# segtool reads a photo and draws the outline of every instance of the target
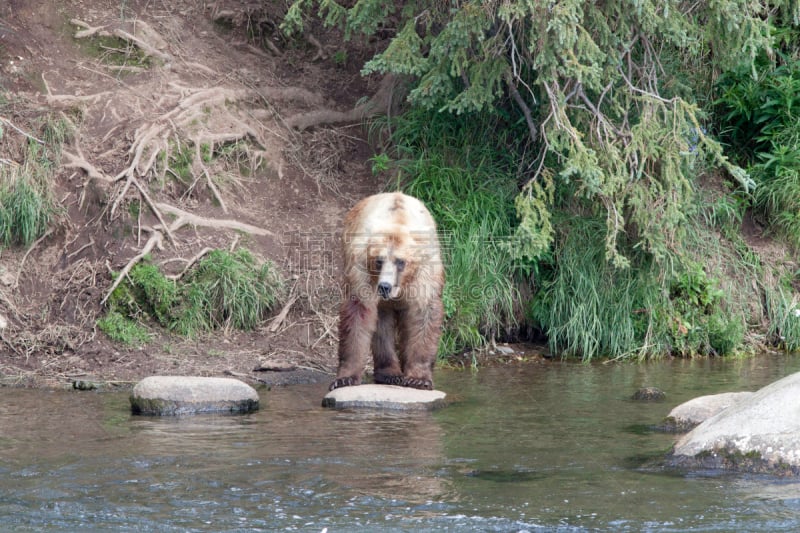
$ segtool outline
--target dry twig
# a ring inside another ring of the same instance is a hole
[[[34,248],[50,235],[53,231],[52,229],[48,229],[44,234],[31,245],[23,256],[20,262],[17,274],[12,288],[16,289],[19,283],[19,279],[23,270],[25,261]]]

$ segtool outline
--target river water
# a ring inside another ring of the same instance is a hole
[[[792,531],[800,529],[800,480],[709,472],[687,473],[664,470],[652,462],[670,449],[675,436],[649,431],[677,404],[702,394],[755,389],[800,369],[800,357],[766,355],[743,360],[683,360],[637,364],[579,364],[559,361],[467,371],[436,371],[437,388],[447,392],[451,405],[432,413],[413,413],[327,410],[320,407],[325,385],[300,385],[260,391],[262,410],[249,415],[154,418],[130,416],[127,392],[85,392],[0,389],[0,531],[329,531],[515,531],[538,530],[583,531]],[[641,386],[657,386],[668,394],[665,403],[631,402],[630,395]]]

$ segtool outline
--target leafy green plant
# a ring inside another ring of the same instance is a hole
[[[371,157],[369,160],[371,164],[371,171],[373,175],[377,175],[388,170],[390,168],[391,160],[386,153],[380,153],[382,154],[377,154]]]
[[[344,66],[347,62],[348,55],[346,50],[337,50],[331,58],[335,65],[340,66],[340,67]]]
[[[744,323],[739,317],[723,312],[721,304],[725,296],[724,292],[719,289],[718,280],[710,277],[701,265],[689,262],[671,283],[670,294],[674,312],[671,325],[673,352],[679,355],[690,356],[696,354],[710,354],[727,355],[740,348],[744,335]]]

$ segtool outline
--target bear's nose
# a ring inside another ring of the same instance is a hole
[[[380,282],[377,287],[378,292],[380,296],[384,299],[388,298],[392,288],[391,284],[387,282]]]

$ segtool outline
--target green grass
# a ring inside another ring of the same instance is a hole
[[[114,341],[128,345],[140,345],[144,344],[149,340],[150,336],[146,328],[142,326],[134,320],[116,311],[111,311],[102,318],[97,321],[98,328],[110,338]]]
[[[478,117],[458,117],[416,110],[393,122],[393,140],[398,149],[392,158],[382,154],[373,158],[373,168],[377,173],[397,168],[399,187],[424,202],[436,220],[440,231],[447,278],[444,291],[445,327],[440,348],[440,356],[446,356],[465,349],[481,348],[490,340],[508,334],[516,325],[516,310],[519,306],[516,265],[506,245],[515,221],[514,200],[517,190],[513,165],[507,157],[508,150],[498,151],[486,141],[485,130],[502,128],[495,118],[480,124]],[[495,139],[502,144],[503,139],[498,135]]]
[[[273,264],[267,261],[259,267],[250,252],[241,248],[232,253],[220,250],[215,250],[202,260],[185,281],[188,289],[173,329],[186,334],[191,334],[195,331],[204,330],[208,331],[216,328],[246,330],[254,329],[277,304],[283,292],[283,281]]]
[[[669,352],[665,323],[662,303],[668,301],[666,285],[655,274],[655,270],[642,265],[638,268],[617,269],[607,261],[604,241],[595,237],[605,234],[604,220],[574,217],[557,221],[556,243],[549,269],[544,269],[538,283],[539,289],[529,305],[529,319],[546,334],[553,353],[590,360],[600,356],[619,358],[640,358]]]
[[[796,291],[792,289],[790,283],[784,282],[771,286],[766,287],[765,294],[766,307],[769,320],[769,328],[767,334],[768,341],[772,344],[790,352],[800,352],[800,298]]]
[[[54,204],[48,187],[38,180],[30,172],[30,167],[26,166],[19,169],[15,168],[0,167],[0,244],[7,247],[15,245],[29,246],[46,231],[54,215]]]
[[[45,117],[37,134],[44,142],[44,146],[33,140],[28,141],[22,165],[0,164],[0,246],[8,247],[17,245],[28,246],[44,234],[57,218],[59,210],[53,193],[54,173],[61,156],[61,146],[69,139],[71,132],[66,121]]]
[[[752,293],[735,294],[721,288],[721,281],[713,274],[734,264],[735,258],[730,255],[717,262],[707,256],[703,263],[692,259],[690,254],[674,256],[669,264],[655,262],[647,254],[628,252],[633,261],[630,268],[616,268],[607,261],[604,243],[595,237],[604,231],[605,222],[597,218],[562,217],[557,222],[556,243],[549,269],[543,267],[538,290],[529,306],[529,319],[546,334],[552,351],[566,357],[578,357],[586,361],[599,357],[622,359],[658,358],[665,356],[726,355],[742,351],[745,329],[744,298],[752,298]],[[691,233],[699,236],[692,249],[713,254],[712,233],[697,225]],[[743,271],[736,273],[742,276],[749,272]]]
[[[181,335],[191,337],[218,329],[252,330],[259,325],[278,303],[283,294],[283,280],[271,261],[259,265],[249,251],[241,248],[234,252],[219,250],[212,251],[178,282],[168,279],[157,266],[147,260],[132,267],[127,279],[116,288],[109,300],[109,313],[101,320],[109,322],[103,329],[113,339],[124,338],[116,325],[121,321],[116,315],[134,323],[152,321]]]

